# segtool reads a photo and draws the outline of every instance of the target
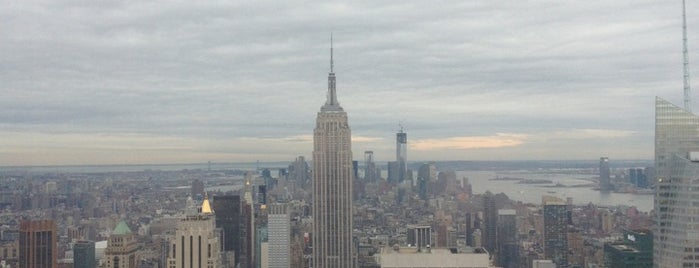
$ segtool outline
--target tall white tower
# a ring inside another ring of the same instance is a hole
[[[333,52],[331,44],[331,66],[328,78],[328,90],[326,102],[318,113],[314,133],[313,170],[313,240],[313,267],[334,268],[353,268],[357,265],[352,233],[353,228],[352,211],[352,168],[351,133],[346,112],[342,108],[337,100],[335,74],[333,70]]]

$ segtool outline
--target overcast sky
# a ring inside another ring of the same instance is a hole
[[[334,38],[338,99],[348,113],[353,135],[354,159],[362,159],[364,150],[373,150],[378,161],[395,160],[395,134],[401,122],[408,135],[410,161],[439,160],[596,159],[603,155],[615,159],[651,159],[653,155],[654,95],[682,105],[682,2],[661,0],[509,1],[360,1],[335,2],[287,1],[64,1],[0,0],[0,165],[125,164],[158,163],[290,161],[300,154],[310,159],[315,118],[326,97],[331,32]],[[699,66],[699,3],[689,2],[687,7],[690,59],[693,78]]]

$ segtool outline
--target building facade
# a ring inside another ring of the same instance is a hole
[[[495,196],[488,190],[483,197],[484,210],[483,211],[484,222],[483,235],[483,246],[492,254],[494,253],[497,247],[497,241],[496,239],[498,212],[495,200]]]
[[[139,246],[134,235],[124,220],[120,221],[112,232],[108,240],[107,248],[105,250],[105,258],[103,262],[103,268],[137,268],[137,253]]]
[[[561,201],[557,201],[549,200],[550,201],[545,201],[543,210],[544,224],[544,255],[546,259],[551,260],[555,263],[557,268],[563,268],[568,267],[568,259],[567,222],[567,207],[565,203]]]
[[[269,268],[290,268],[290,246],[291,242],[290,217],[287,205],[285,204],[273,204],[269,206],[268,223],[268,262]]]
[[[655,141],[656,193],[654,202],[655,220],[654,231],[653,260],[655,268],[674,267],[699,267],[699,197],[699,158],[697,154],[699,150],[699,116],[674,105],[660,98],[656,98]]]
[[[73,268],[96,268],[95,248],[95,244],[93,241],[81,240],[75,242],[73,246]]]
[[[396,132],[396,161],[398,166],[397,179],[397,183],[402,183],[407,177],[407,133],[404,132],[401,125],[401,128],[397,134]]]
[[[498,210],[497,239],[497,248],[495,254],[496,261],[499,267],[508,268],[515,268],[519,267],[519,251],[516,212],[515,210],[507,209]]]
[[[600,158],[599,169],[599,185],[600,191],[607,192],[611,190],[612,190],[612,186],[611,182],[610,171],[609,161],[608,157],[602,157]]]
[[[176,228],[175,235],[172,239],[170,245],[170,255],[168,259],[168,268],[217,268],[221,267],[221,245],[219,239],[220,233],[215,230],[215,226],[214,213],[206,196],[199,211],[188,211],[185,217],[179,221]]]
[[[213,209],[216,213],[215,221],[216,227],[222,229],[223,234],[222,236],[223,240],[222,245],[223,255],[223,262],[227,265],[232,266],[240,261],[241,250],[243,246],[243,239],[241,238],[242,228],[244,220],[242,218],[242,205],[240,195],[221,195],[219,196],[214,196],[212,202],[211,202]]]
[[[352,195],[353,191],[352,176],[351,132],[348,122],[347,114],[337,101],[336,90],[336,79],[332,65],[332,47],[331,50],[331,68],[328,79],[328,90],[326,102],[318,113],[314,133],[313,170],[313,267],[336,268],[349,268],[356,267],[355,247],[353,242]]]
[[[51,220],[26,220],[21,222],[20,221],[19,234],[19,267],[26,268],[57,268],[57,232],[55,222]]]

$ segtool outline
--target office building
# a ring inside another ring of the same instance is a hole
[[[407,164],[407,133],[404,132],[401,125],[398,133],[396,133],[396,158],[397,166],[397,183],[401,183],[407,179],[407,171],[408,173]]]
[[[107,247],[105,250],[105,258],[103,262],[106,268],[136,268],[138,263],[137,260],[137,253],[139,246],[134,235],[124,220],[121,220],[113,230],[109,237]]]
[[[697,255],[699,247],[699,217],[699,197],[699,141],[699,116],[695,115],[660,98],[656,98],[655,145],[655,176],[656,192],[654,206],[655,215],[653,255],[654,267],[658,268],[669,267],[699,267],[699,259]]]
[[[516,214],[516,210],[506,209],[498,210],[497,231],[497,248],[495,254],[496,263],[497,263],[499,267],[508,268],[515,268],[519,267],[519,252]]]
[[[243,247],[243,240],[241,237],[243,222],[241,197],[238,195],[222,195],[218,196],[214,196],[212,202],[211,202],[213,209],[216,213],[215,221],[216,227],[222,229],[223,247],[223,263],[227,266],[232,266],[235,264],[227,262],[233,259],[236,264],[239,263],[241,256],[241,251]]]
[[[313,267],[336,268],[354,268],[357,264],[352,233],[353,229],[352,200],[353,187],[352,178],[351,132],[348,122],[347,114],[337,101],[336,90],[336,78],[333,70],[332,49],[331,45],[331,66],[328,78],[328,90],[326,102],[317,114],[316,126],[314,132],[313,171]]]
[[[220,257],[221,255],[219,238],[220,234],[215,229],[214,211],[211,206],[207,197],[205,197],[200,208],[195,209],[189,208],[184,217],[180,219],[175,230],[175,234],[170,243],[170,255],[168,259],[168,268],[217,268],[222,267]]]
[[[483,212],[484,219],[483,238],[483,246],[487,249],[489,253],[493,254],[497,248],[496,243],[497,222],[498,216],[498,211],[496,206],[495,197],[489,190],[483,195],[484,213]]]
[[[80,240],[73,243],[73,268],[96,268],[95,247],[95,243],[92,241]]]
[[[287,205],[285,204],[273,204],[269,206],[268,223],[268,247],[269,251],[268,258],[268,268],[289,268],[291,259],[290,252],[291,237],[290,222],[290,217]]]
[[[374,155],[373,151],[365,151],[364,153],[365,167],[364,176],[364,180],[367,182],[373,183],[377,181],[380,177],[380,171],[377,167],[374,159]]]
[[[565,203],[560,200],[545,200],[543,209],[544,225],[544,255],[546,259],[551,260],[555,263],[557,268],[564,268],[568,266],[567,219],[567,207]]]
[[[605,243],[604,248],[605,267],[610,268],[624,268],[628,267],[641,268],[653,268],[653,238],[651,233],[645,230],[625,230],[622,241]]]
[[[605,192],[612,190],[612,186],[611,182],[610,171],[609,161],[608,157],[602,157],[600,158],[599,169],[599,187],[600,191]]]
[[[57,268],[57,232],[55,222],[51,220],[26,220],[20,222],[19,231],[19,267],[26,268]]]

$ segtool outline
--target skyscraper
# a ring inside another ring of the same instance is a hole
[[[328,268],[349,268],[356,267],[356,259],[352,233],[353,228],[352,211],[352,167],[351,132],[348,122],[347,114],[337,101],[336,90],[336,79],[333,69],[332,44],[331,46],[331,66],[328,78],[328,87],[327,100],[318,113],[314,133],[313,170],[313,219],[313,266]]]
[[[496,233],[497,227],[498,211],[496,206],[495,197],[489,190],[483,195],[484,213],[483,212],[484,219],[483,240],[483,246],[490,252],[488,253],[494,254],[496,249]]]
[[[605,192],[606,192],[610,191],[612,187],[611,183],[610,172],[609,161],[608,157],[602,157],[600,158],[599,169],[599,185],[600,191]]]
[[[57,236],[55,223],[51,220],[39,220],[37,221],[27,220],[20,222],[19,230],[20,234],[19,249],[19,267],[26,268],[53,268],[57,267]]]
[[[563,268],[568,267],[567,219],[567,207],[565,203],[559,200],[546,200],[544,203],[543,213],[544,221],[544,255],[546,259],[551,260],[556,264],[556,267]]]
[[[214,196],[212,202],[213,209],[216,213],[215,222],[217,228],[221,228],[223,231],[223,261],[226,262],[230,259],[234,259],[237,264],[240,260],[241,251],[243,246],[241,237],[242,225],[244,221],[242,217],[242,205],[240,195],[223,195],[221,196]],[[235,264],[229,263],[225,263],[227,265],[232,266]],[[235,255],[232,257],[227,257],[230,255]]]
[[[406,178],[407,174],[407,133],[403,132],[403,127],[401,126],[399,131],[396,135],[396,159],[398,167],[397,178],[397,182],[399,183],[403,182]]]
[[[656,185],[656,192],[654,205],[655,215],[653,255],[654,267],[660,268],[667,267],[699,267],[699,258],[695,257],[699,249],[699,217],[699,199],[695,196],[699,195],[699,117],[660,98],[656,98],[655,147]]]
[[[498,266],[505,268],[514,268],[519,267],[519,252],[517,231],[516,218],[516,211],[509,209],[502,209],[498,211],[497,240],[496,259]]]
[[[288,212],[288,208],[286,204],[273,204],[269,206],[268,223],[268,236],[269,248],[268,260],[269,268],[290,268],[290,245],[291,241],[290,238],[291,234],[290,227],[290,216]]]

